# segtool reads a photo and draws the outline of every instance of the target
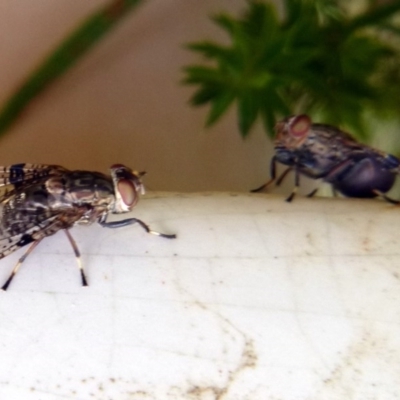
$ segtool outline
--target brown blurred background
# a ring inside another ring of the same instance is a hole
[[[207,109],[193,109],[187,102],[194,89],[181,85],[182,67],[197,61],[196,56],[184,48],[184,43],[209,38],[224,40],[223,33],[210,21],[209,16],[220,11],[237,13],[245,6],[245,0],[149,0],[132,13],[69,71],[35,99],[19,120],[0,141],[0,165],[23,162],[60,164],[68,168],[96,170],[106,172],[112,163],[124,163],[135,169],[148,171],[145,182],[148,189],[180,191],[227,190],[248,191],[267,180],[271,143],[259,125],[244,142],[238,133],[234,110],[213,128],[205,131],[204,124]],[[82,2],[66,0],[5,0],[0,3],[0,105],[4,103],[17,87],[56,45],[93,11],[106,2],[98,0],[86,0]]]

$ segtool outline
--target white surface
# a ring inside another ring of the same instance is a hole
[[[291,204],[271,195],[221,194],[192,195],[146,195],[133,214],[150,224],[153,229],[178,234],[178,240],[169,240],[149,235],[136,226],[111,231],[97,226],[76,228],[71,231],[79,245],[90,284],[88,288],[80,287],[78,270],[66,237],[60,233],[44,241],[28,259],[7,292],[0,293],[0,399],[98,399],[305,400],[400,399],[400,292],[399,209],[383,202],[340,199],[306,199],[299,197]],[[19,253],[1,260],[1,279],[6,279]]]

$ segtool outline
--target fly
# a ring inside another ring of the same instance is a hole
[[[63,167],[55,165],[23,164],[15,164],[7,167],[0,167],[0,205],[1,209],[0,232],[0,259],[29,244],[29,248],[18,261],[1,289],[6,290],[23,262],[34,249],[45,237],[50,236],[61,230],[65,232],[75,254],[80,272],[82,286],[88,286],[87,279],[81,262],[80,253],[75,241],[68,230],[76,224],[89,225],[95,222],[106,228],[118,228],[137,223],[148,233],[171,239],[177,238],[175,234],[166,234],[154,231],[144,222],[136,218],[127,218],[122,220],[107,222],[108,214],[119,214],[131,211],[139,199],[139,194],[144,194],[144,187],[140,179],[144,173],[136,173],[124,165],[116,164],[110,167],[110,176],[98,172],[82,171],[71,171]]]
[[[381,197],[387,201],[399,205],[399,201],[390,198],[386,194],[393,186],[400,171],[400,160],[396,157],[358,142],[350,135],[331,125],[312,123],[308,115],[295,115],[278,122],[275,127],[276,135],[274,146],[275,153],[271,161],[270,171],[271,175],[271,180],[252,192],[257,192],[262,190],[274,181],[279,185],[290,171],[294,171],[295,177],[294,189],[286,200],[290,202],[294,197],[300,184],[300,174],[313,179],[320,179],[332,185],[334,193],[338,192],[348,197],[366,198]],[[280,177],[276,177],[276,162],[289,166]],[[308,196],[313,196],[317,190],[313,190]]]

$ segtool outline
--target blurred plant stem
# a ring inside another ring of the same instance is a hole
[[[4,134],[7,130],[16,120],[28,103],[56,79],[66,72],[70,68],[102,38],[114,27],[132,10],[144,0],[113,0],[101,9],[90,16],[58,46],[28,78],[20,86],[15,93],[5,104],[0,113],[0,136]]]
[[[243,137],[248,135],[257,118],[261,117],[267,133],[273,136],[273,127],[277,119],[290,114],[307,113],[317,120],[349,128],[359,137],[366,139],[369,133],[366,115],[400,120],[399,106],[400,90],[400,30],[399,21],[400,1],[396,0],[381,5],[372,0],[355,15],[347,11],[348,2],[337,0],[284,0],[284,18],[280,17],[273,3],[258,0],[249,0],[244,13],[238,18],[222,12],[213,18],[215,23],[228,34],[228,44],[220,44],[207,39],[187,46],[204,57],[205,62],[186,67],[184,83],[198,86],[190,102],[196,106],[210,104],[206,125],[210,126],[219,120],[232,105],[236,103],[239,131]]]

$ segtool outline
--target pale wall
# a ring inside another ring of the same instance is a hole
[[[44,93],[39,96],[5,137],[0,140],[0,166],[17,162],[56,163],[71,168],[80,168],[106,171],[111,163],[124,163],[136,169],[149,171],[145,181],[150,189],[187,191],[206,190],[247,190],[262,183],[268,176],[269,151],[271,144],[259,126],[247,141],[242,141],[237,130],[235,116],[233,112],[207,132],[203,127],[207,108],[193,109],[187,102],[194,88],[181,86],[182,67],[196,60],[196,56],[182,47],[184,43],[205,38],[226,38],[210,21],[208,16],[222,10],[237,12],[245,5],[245,0],[150,0],[126,19],[71,70]],[[60,0],[3,0],[0,4],[0,103],[2,104],[24,78],[61,39],[87,15],[105,1],[91,0],[80,1]]]

